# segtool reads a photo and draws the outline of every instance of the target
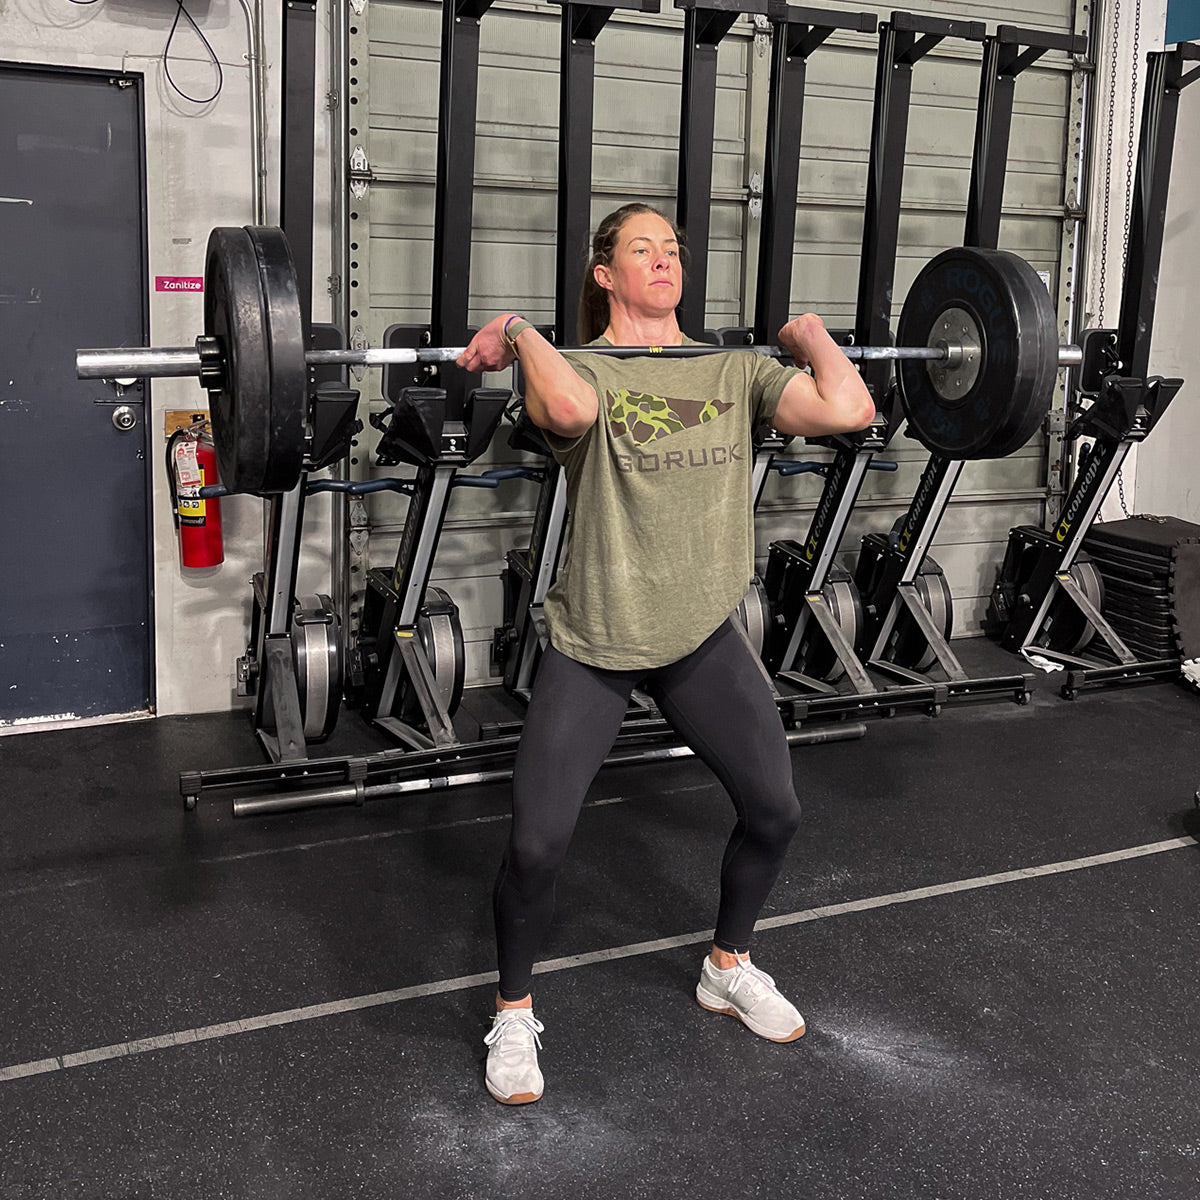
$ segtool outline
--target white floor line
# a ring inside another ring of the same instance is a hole
[[[164,1049],[396,1003],[412,999],[478,987],[495,982],[496,972],[487,972],[312,1005],[105,1046],[0,1068],[0,1082],[9,1081]],[[1194,837],[1180,837],[1106,853],[819,907],[761,920],[755,925],[759,932],[880,908],[1116,863],[1181,848],[1198,846]],[[534,969],[539,975],[709,942],[712,930],[696,932],[544,961]]]

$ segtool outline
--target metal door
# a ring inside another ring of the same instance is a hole
[[[138,345],[147,341],[143,127],[140,77],[0,65],[0,644],[0,724],[145,711],[152,701],[145,390],[135,383],[121,397],[115,384],[74,378],[76,347]]]

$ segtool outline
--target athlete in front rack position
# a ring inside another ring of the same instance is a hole
[[[672,359],[563,355],[517,313],[490,320],[457,361],[471,372],[502,370],[519,356],[526,385],[525,406],[566,471],[571,527],[565,563],[544,607],[551,637],[538,669],[514,768],[512,831],[493,892],[500,981],[486,1067],[487,1090],[507,1105],[536,1101],[544,1090],[537,1056],[543,1024],[532,1013],[531,980],[535,959],[552,918],[555,882],[587,790],[618,735],[634,687],[644,687],[674,729],[717,776],[732,798],[737,819],[723,857],[713,949],[703,963],[695,998],[708,1010],[735,1015],[759,1036],[784,1043],[804,1034],[804,1018],[748,956],[754,924],[780,869],[800,816],[787,741],[767,678],[730,616],[745,595],[753,573],[752,438],[760,428],[812,437],[861,429],[870,423],[875,409],[859,375],[814,314],[801,315],[779,331],[779,341],[811,375],[753,351]],[[684,249],[679,231],[653,207],[632,203],[605,217],[596,234],[580,303],[580,341],[625,346],[687,345],[675,319],[684,280]]]

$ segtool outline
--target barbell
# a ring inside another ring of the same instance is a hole
[[[77,373],[80,378],[169,377],[200,377],[204,369],[201,354],[194,346],[148,348],[81,349],[76,352]],[[304,356],[307,366],[349,365],[370,367],[394,364],[406,365],[454,363],[466,347],[368,348],[307,351]],[[779,345],[690,345],[617,347],[597,346],[560,347],[563,353],[601,355],[620,358],[647,357],[689,358],[738,350],[791,360],[791,353]],[[912,359],[946,361],[962,352],[960,347],[875,347],[850,345],[841,347],[843,354],[854,361]]]
[[[79,378],[196,377],[207,391],[219,472],[229,491],[268,493],[292,490],[304,469],[309,408],[309,368],[320,365],[453,364],[463,347],[307,350],[294,264],[284,233],[275,227],[216,227],[208,239],[205,266],[204,332],[191,347],[80,349],[75,358]],[[1056,371],[1082,361],[1079,347],[1058,345],[1055,315],[1046,288],[1030,263],[1009,252],[963,247],[944,251],[924,266],[911,287],[899,321],[897,346],[844,346],[842,352],[855,361],[894,360],[910,433],[934,453],[950,458],[1000,457],[1023,445],[1042,422],[1051,404]],[[563,347],[564,352],[622,357],[681,357],[745,351],[791,360],[782,347],[689,345],[660,347]]]

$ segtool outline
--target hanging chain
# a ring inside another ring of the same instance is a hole
[[[1126,191],[1124,199],[1124,241],[1121,272],[1127,271],[1132,212],[1133,182],[1136,142],[1136,103],[1140,46],[1139,40],[1141,0],[1135,0],[1133,16],[1133,41],[1130,113],[1126,171]],[[1114,140],[1115,110],[1119,56],[1121,0],[1114,0],[1110,80],[1106,138],[1106,160],[1111,161]],[[1098,325],[1104,326],[1106,265],[1107,261],[1111,198],[1111,175],[1106,172],[1104,188],[1098,291]],[[1130,517],[1124,490],[1123,471],[1119,469],[1117,476],[1118,499],[1124,517]]]
[[[1114,122],[1120,22],[1120,0],[1114,0],[1113,13],[1112,50],[1110,64],[1110,84],[1107,110],[1107,127],[1105,147],[1106,161],[1111,161],[1114,135]],[[1111,191],[1111,174],[1106,171],[1104,187],[1098,289],[1098,303],[1097,322],[1100,327],[1104,327],[1105,293],[1105,281],[1110,215]]]
[[[1133,182],[1136,140],[1136,100],[1138,93],[1140,14],[1141,0],[1135,0],[1133,20],[1133,38],[1128,145],[1125,205],[1123,267],[1123,276],[1127,269],[1130,238],[1130,229],[1132,214]],[[1121,510],[1126,520],[1131,516],[1126,500],[1122,469],[1117,470],[1118,498]]]

